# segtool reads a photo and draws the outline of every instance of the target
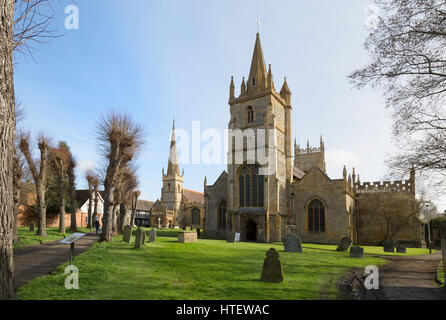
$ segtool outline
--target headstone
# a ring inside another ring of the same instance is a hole
[[[148,242],[156,242],[156,230],[153,228],[152,228],[149,233],[149,237]]]
[[[353,246],[351,247],[350,248],[350,258],[363,258],[364,250],[362,247],[358,246]]]
[[[236,233],[232,232],[227,232],[226,237],[226,241],[229,243],[235,243],[236,241]]]
[[[302,246],[301,239],[297,236],[293,234],[288,234],[284,239],[283,241],[284,247],[285,252],[297,252],[302,253]]]
[[[278,252],[274,248],[270,248],[266,253],[266,257],[267,256],[264,260],[264,262],[261,276],[261,280],[267,282],[283,282],[283,274],[281,262],[279,258],[280,256]]]
[[[396,252],[399,253],[407,253],[406,247],[399,245],[396,247]]]
[[[178,242],[183,243],[188,243],[197,242],[197,233],[194,231],[180,231],[182,232],[178,232]]]
[[[183,226],[182,229],[183,230],[185,231],[186,230],[186,226]]]
[[[123,241],[129,243],[131,242],[132,234],[132,229],[130,225],[126,225],[124,228],[123,233]]]
[[[200,228],[198,228],[196,229],[197,233],[197,237],[201,236],[200,235]]]
[[[141,228],[137,228],[136,232],[135,243],[135,248],[142,248],[146,240],[146,235],[143,229]]]
[[[240,242],[240,233],[236,232],[238,233],[235,233],[235,242]]]
[[[342,237],[340,241],[336,250],[337,251],[347,251],[351,244],[351,239],[348,237]]]
[[[384,240],[383,245],[384,252],[395,252],[394,243],[394,241],[392,240]]]
[[[35,228],[35,225],[33,221],[29,224],[29,231],[33,232]]]

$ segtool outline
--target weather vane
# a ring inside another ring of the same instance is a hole
[[[260,21],[259,19],[256,19],[257,27],[257,33],[259,33],[259,29]]]

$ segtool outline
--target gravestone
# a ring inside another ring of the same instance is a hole
[[[270,248],[266,253],[266,257],[267,256],[264,260],[263,268],[262,269],[261,280],[267,282],[283,282],[283,274],[281,262],[279,258],[280,256],[278,252],[274,248]]]
[[[200,228],[198,228],[196,229],[197,233],[197,237],[201,236],[200,235]]]
[[[186,230],[186,226],[183,226],[182,229],[183,230],[185,231]]]
[[[236,233],[235,234],[235,242],[240,242],[240,233],[238,232]]]
[[[235,243],[236,241],[236,234],[233,232],[227,232],[226,239],[227,242],[230,243]]]
[[[181,243],[188,243],[197,242],[197,233],[194,231],[181,231],[177,233],[178,238],[178,242]]]
[[[340,241],[336,250],[337,251],[347,251],[351,244],[351,239],[348,237],[342,237]]]
[[[394,243],[394,241],[392,240],[384,240],[383,245],[384,252],[395,252]]]
[[[29,231],[34,232],[35,226],[34,222],[32,221],[29,225]]]
[[[364,250],[362,247],[358,246],[353,246],[351,247],[350,248],[350,258],[363,258]]]
[[[156,230],[153,228],[152,228],[149,233],[149,237],[148,242],[156,242]]]
[[[135,248],[142,248],[146,240],[146,235],[143,229],[141,228],[137,228],[136,232],[135,241]]]
[[[442,256],[444,276],[443,282],[446,283],[446,221],[445,221],[440,224],[440,228],[441,246]]]
[[[297,252],[302,253],[302,246],[301,239],[297,236],[293,234],[288,234],[284,239],[283,241],[284,247],[285,252]]]
[[[123,233],[123,241],[129,243],[131,242],[132,234],[132,229],[130,225],[126,225],[124,228]]]

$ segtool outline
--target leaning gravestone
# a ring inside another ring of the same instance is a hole
[[[142,228],[138,228],[136,231],[135,244],[135,248],[142,248],[146,240],[146,235],[143,229]]]
[[[350,258],[363,258],[364,250],[362,247],[358,246],[353,246],[351,247],[350,248]]]
[[[132,229],[130,225],[126,225],[124,228],[123,233],[123,241],[129,243],[131,242],[132,234]]]
[[[394,243],[394,241],[392,240],[384,240],[383,245],[384,252],[393,252],[391,253],[395,252]]]
[[[29,231],[33,232],[35,228],[35,225],[33,221],[29,224]]]
[[[267,282],[283,282],[283,274],[281,262],[279,258],[280,256],[278,252],[274,248],[270,248],[266,253],[267,258],[264,259],[264,262],[261,276],[261,280]]]
[[[155,242],[156,240],[156,230],[153,228],[152,228],[149,233],[149,237],[148,242]]]
[[[288,234],[284,239],[283,241],[284,247],[285,252],[297,252],[302,253],[302,248],[301,239],[297,236],[293,234]]]
[[[336,250],[337,251],[347,251],[351,244],[351,239],[348,237],[342,237],[340,241]]]

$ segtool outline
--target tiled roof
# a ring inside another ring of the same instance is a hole
[[[204,205],[205,201],[204,196],[205,195],[201,192],[196,191],[187,189],[183,189],[183,194],[184,196],[188,201],[193,203],[194,202],[199,203]]]
[[[150,211],[152,208],[154,204],[154,202],[152,201],[142,200],[138,200],[137,203],[136,209],[140,211]]]

